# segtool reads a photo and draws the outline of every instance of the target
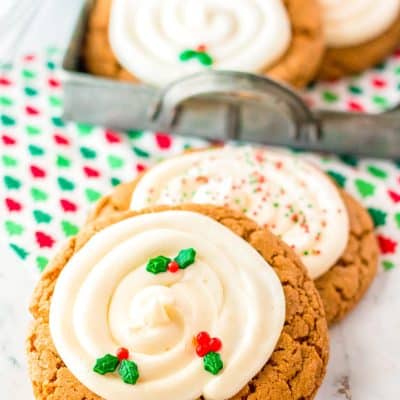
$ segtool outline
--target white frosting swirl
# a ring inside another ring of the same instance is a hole
[[[346,47],[361,44],[378,37],[382,34],[394,23],[400,12],[400,0],[322,0],[323,12],[327,42],[330,47]]]
[[[289,46],[291,39],[291,30],[290,21],[282,0],[131,0],[113,0],[110,22],[109,38],[113,51],[122,66],[143,81],[157,85],[163,85],[185,75],[196,72],[205,68],[195,59],[183,63],[179,59],[180,53],[186,49],[195,49],[200,45],[205,44],[208,53],[214,60],[212,67],[216,69],[248,71],[256,73],[264,71],[281,57]]]
[[[189,154],[165,161],[154,167],[144,175],[134,190],[130,207],[135,210],[155,204],[166,204],[197,203],[225,205],[243,212],[278,235],[300,255],[312,278],[316,278],[326,272],[342,254],[348,242],[349,225],[347,211],[337,189],[327,176],[310,164],[295,157],[275,151],[259,148],[243,147],[203,151]]]
[[[282,286],[274,271],[252,246],[223,225],[204,215],[183,211],[167,211],[133,217],[108,227],[95,235],[69,261],[58,278],[51,304],[50,317],[51,334],[57,350],[70,371],[86,386],[95,393],[108,400],[190,400],[202,395],[208,400],[224,400],[236,394],[265,364],[273,351],[280,336],[285,317],[285,302]],[[112,353],[120,346],[127,347],[139,370],[140,376],[136,385],[124,384],[116,374],[98,375],[92,371],[95,359],[107,353]],[[201,358],[196,355],[192,338],[200,331],[206,331],[222,340],[223,346],[220,352],[225,367],[215,376],[204,370]],[[176,273],[167,272],[154,275],[146,271],[146,263],[150,258],[161,255],[173,258],[182,248],[194,247],[197,252],[195,264]]]

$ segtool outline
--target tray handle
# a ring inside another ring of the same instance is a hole
[[[149,117],[151,121],[172,130],[176,126],[184,102],[195,97],[223,96],[228,108],[226,115],[225,132],[225,139],[248,139],[241,136],[241,125],[240,102],[249,98],[258,98],[267,106],[281,107],[294,126],[294,139],[305,141],[316,141],[320,138],[321,132],[318,121],[302,99],[293,91],[287,87],[263,76],[233,71],[205,71],[185,77],[170,84],[161,90],[153,107],[151,107]]]

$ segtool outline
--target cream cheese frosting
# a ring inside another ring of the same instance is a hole
[[[285,301],[282,286],[273,269],[252,246],[221,224],[199,213],[172,210],[132,217],[110,226],[96,234],[70,259],[57,280],[50,307],[50,331],[56,348],[65,364],[78,380],[95,393],[106,400],[193,400],[203,395],[206,400],[224,400],[234,395],[256,375],[269,359],[281,334],[285,317]],[[98,375],[92,371],[94,360],[105,353],[111,353],[121,346],[127,348],[138,367],[140,377],[135,385],[128,385],[112,374]],[[201,359],[194,350],[193,336],[203,330],[222,340],[223,346],[220,352],[224,368],[215,376],[204,370]],[[166,272],[155,275],[146,271],[146,261],[160,254],[172,258],[181,248],[196,248],[196,261],[188,268],[174,273]]]
[[[148,206],[160,204],[173,205],[185,203],[195,203],[225,205],[243,212],[260,224],[267,227],[295,250],[308,269],[310,276],[315,279],[329,270],[343,253],[349,239],[349,223],[346,207],[336,187],[325,174],[308,162],[284,153],[263,148],[243,147],[226,147],[226,148],[202,151],[188,154],[167,160],[150,169],[139,181],[132,195],[131,208],[137,210]]]
[[[400,12],[400,0],[321,0],[323,9],[323,14],[328,47],[345,47],[362,44],[381,35],[394,23]]]
[[[262,72],[277,61],[289,47],[291,40],[291,26],[288,14],[282,0],[146,0],[113,0],[110,20],[109,39],[113,52],[122,66],[142,81],[159,86],[164,85],[185,75],[200,71],[206,66],[217,69],[245,71],[254,73]],[[205,53],[206,57],[199,55]]]

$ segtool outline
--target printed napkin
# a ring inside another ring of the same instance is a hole
[[[164,158],[181,153],[184,149],[207,146],[207,142],[196,139],[185,139],[171,136],[162,132],[148,132],[133,130],[125,132],[118,132],[89,124],[65,123],[61,118],[63,98],[58,63],[61,55],[57,49],[51,48],[42,54],[28,55],[14,63],[0,66],[0,222],[0,239],[6,242],[21,262],[21,266],[36,271],[43,270],[62,242],[78,232],[89,210],[99,198],[121,182],[132,179],[139,173]],[[301,153],[296,156],[310,158],[319,165],[342,186],[362,202],[369,211],[374,221],[381,251],[381,264],[384,270],[390,270],[400,263],[400,166],[390,162],[377,160],[360,160],[354,157],[338,157]],[[400,97],[400,53],[396,53],[389,61],[358,80],[353,81],[351,90],[347,80],[339,85],[320,84],[309,90],[306,95],[315,106],[322,98],[330,107],[335,101],[340,109],[348,109],[350,100],[360,105],[351,109],[375,112],[394,104]],[[380,96],[386,101],[376,101],[376,96]]]

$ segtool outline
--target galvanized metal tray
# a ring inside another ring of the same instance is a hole
[[[81,48],[87,24],[87,20],[93,1],[85,1],[77,17],[76,25],[62,63],[65,98],[64,119],[99,124],[118,129],[139,129],[162,130],[176,134],[223,140],[236,140],[286,146],[305,149],[391,158],[400,158],[400,108],[378,115],[324,111],[311,111],[299,96],[288,87],[261,76],[252,74],[226,71],[209,71],[185,77],[161,89],[142,84],[132,84],[96,77],[84,72],[80,62]]]

